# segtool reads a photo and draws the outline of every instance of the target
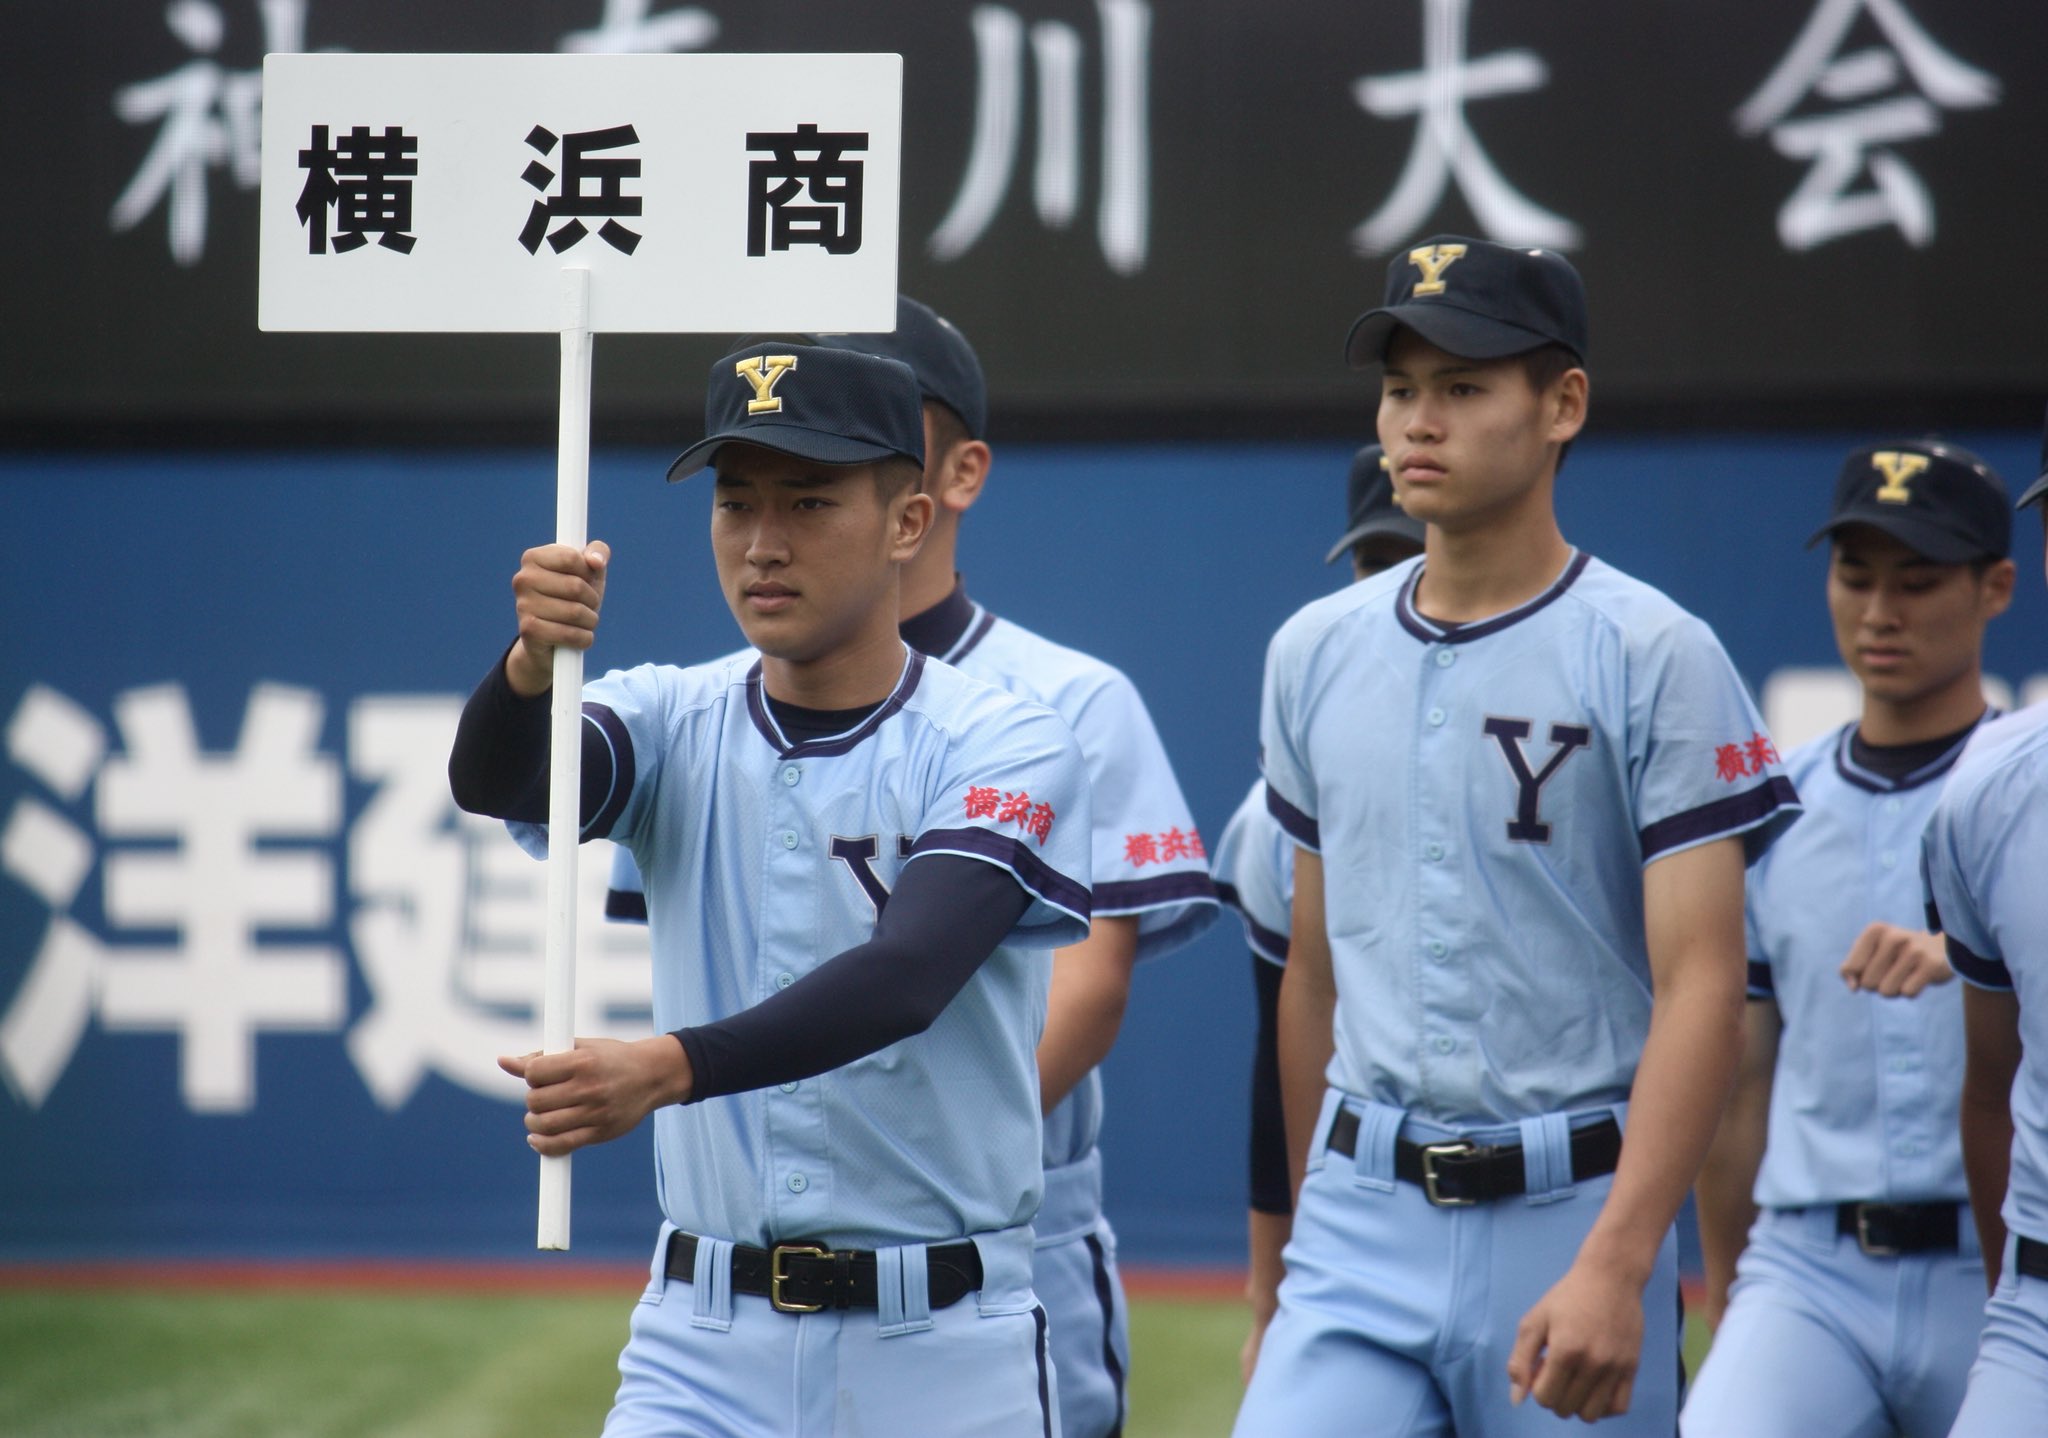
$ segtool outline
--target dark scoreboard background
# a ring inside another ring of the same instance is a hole
[[[1000,437],[1348,433],[1358,427],[1359,384],[1339,359],[1344,327],[1379,295],[1386,258],[1358,252],[1353,232],[1394,193],[1418,146],[1418,117],[1369,113],[1359,81],[1435,89],[1434,134],[1467,150],[1405,238],[1482,230],[1464,175],[1481,165],[1522,201],[1570,224],[1592,295],[1595,385],[1605,423],[1664,426],[2033,424],[2048,388],[2048,267],[2041,263],[2048,204],[2048,104],[2036,58],[2048,51],[2048,7],[1905,0],[1367,0],[1012,1],[1008,4],[562,0],[467,6],[384,0],[30,0],[10,6],[1,53],[0,444],[546,441],[554,426],[556,354],[543,337],[262,335],[255,327],[257,192],[235,176],[233,108],[268,47],[378,51],[551,51],[604,20],[654,27],[649,42],[719,51],[892,50],[906,56],[902,285],[958,320],[985,359]],[[596,345],[598,441],[668,442],[691,430],[717,337],[604,337]],[[168,191],[125,229],[111,215],[180,114],[197,138],[184,182],[204,202],[203,243],[182,262],[171,254]],[[956,254],[932,252],[976,154],[977,112],[1014,93],[1009,173],[982,171],[989,219]],[[1780,237],[1780,213],[1803,186],[1866,204],[1888,183],[1918,219],[1885,221],[1800,249]],[[1736,115],[1778,73],[1790,98],[1775,124],[1746,134]],[[182,87],[188,107],[148,117],[137,86]],[[1105,174],[1120,175],[1121,240],[1104,242]],[[1041,147],[1071,134],[1074,170],[1040,163]],[[1066,173],[1067,202],[1035,194]]]

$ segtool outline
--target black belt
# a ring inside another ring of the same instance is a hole
[[[1522,1144],[1481,1146],[1464,1139],[1424,1145],[1397,1138],[1394,1169],[1397,1178],[1422,1187],[1430,1202],[1440,1207],[1466,1206],[1526,1193],[1526,1176]],[[1572,1130],[1569,1143],[1573,1179],[1587,1179],[1610,1174],[1617,1167],[1623,1141],[1619,1124],[1610,1116],[1591,1126]],[[1354,1157],[1360,1118],[1349,1109],[1340,1109],[1328,1135],[1327,1148],[1346,1157]]]
[[[734,1293],[768,1297],[776,1310],[793,1313],[815,1312],[825,1308],[878,1307],[877,1258],[873,1251],[830,1249],[820,1244],[798,1241],[765,1248],[734,1244],[731,1262],[731,1282]],[[948,1307],[982,1286],[983,1271],[978,1249],[972,1241],[926,1247],[929,1306],[934,1310]],[[698,1236],[675,1230],[668,1241],[664,1268],[668,1276],[685,1282],[694,1281]]]
[[[2037,1279],[2048,1279],[2048,1245],[2020,1235],[2017,1240],[2015,1266],[2021,1275]]]
[[[1953,1202],[1920,1204],[1844,1203],[1837,1206],[1837,1234],[1855,1237],[1862,1252],[1874,1256],[1891,1256],[1927,1252],[1958,1252],[1961,1206]]]

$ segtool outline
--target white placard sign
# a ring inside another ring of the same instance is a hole
[[[264,63],[259,326],[270,331],[560,331],[564,268],[589,271],[589,329],[600,332],[878,331],[893,328],[897,279],[902,60],[895,54],[745,55],[389,55],[271,54]]]

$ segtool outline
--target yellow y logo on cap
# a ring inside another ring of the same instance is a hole
[[[1408,259],[1422,271],[1422,279],[1413,286],[1412,294],[1416,296],[1442,294],[1447,288],[1442,276],[1444,270],[1467,253],[1466,245],[1438,245],[1417,248],[1409,252]]]
[[[749,382],[756,396],[747,403],[748,415],[782,412],[783,400],[772,392],[782,377],[797,366],[797,357],[792,355],[762,355],[738,361],[735,366],[735,373]]]
[[[1880,451],[1872,453],[1871,466],[1884,477],[1884,482],[1875,493],[1876,500],[1887,503],[1902,504],[1910,502],[1908,481],[1928,469],[1930,464],[1929,457],[1920,454],[1894,451]]]

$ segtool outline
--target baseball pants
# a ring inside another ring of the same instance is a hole
[[[695,1282],[667,1278],[662,1267],[671,1225],[663,1224],[650,1282],[632,1316],[629,1338],[619,1360],[621,1383],[603,1431],[606,1438],[895,1438],[926,1434],[979,1438],[1058,1438],[1060,1427],[1045,1316],[1029,1289],[1028,1229],[976,1237],[984,1259],[985,1288],[942,1310],[907,1298],[890,1307],[790,1314],[775,1310],[767,1297],[733,1294],[721,1271],[731,1247],[723,1242],[700,1241]],[[886,1267],[901,1250],[882,1250]]]
[[[2019,1275],[2016,1266],[2017,1236],[2008,1236],[1999,1283],[1986,1306],[1978,1355],[1969,1373],[1966,1397],[1951,1431],[1951,1438],[2005,1438],[2048,1432],[2048,1280]]]
[[[1116,1263],[1116,1239],[1101,1209],[1101,1154],[1093,1149],[1084,1160],[1046,1171],[1044,1198],[1034,1224],[1038,1237],[1032,1265],[1032,1285],[1048,1316],[1053,1356],[1059,1377],[1059,1401],[1066,1438],[1116,1438],[1122,1432],[1129,1353],[1126,1304]]]
[[[1611,1176],[1575,1181],[1569,1177],[1569,1119],[1555,1115],[1515,1128],[1456,1134],[1357,1099],[1341,1100],[1361,1115],[1357,1154],[1351,1159],[1323,1148],[1340,1095],[1326,1095],[1316,1145],[1296,1211],[1279,1303],[1233,1431],[1237,1438],[1503,1438],[1555,1438],[1589,1431],[1576,1419],[1559,1418],[1530,1400],[1511,1408],[1506,1367],[1521,1316],[1567,1271],[1611,1187]],[[1466,1136],[1483,1143],[1530,1141],[1526,1166],[1539,1182],[1527,1195],[1465,1207],[1432,1206],[1419,1186],[1393,1179],[1395,1136],[1427,1144]],[[1667,1233],[1644,1297],[1644,1335],[1629,1414],[1601,1421],[1601,1434],[1672,1438],[1680,1400],[1679,1323],[1675,1235]]]
[[[1863,1253],[1854,1236],[1838,1234],[1836,1209],[1829,1207],[1762,1211],[1739,1263],[1728,1309],[1681,1416],[1683,1438],[1892,1438],[1944,1438],[1957,1413],[1984,1318],[1984,1268],[1967,1206],[1961,1207],[1959,1252],[1879,1256]]]

